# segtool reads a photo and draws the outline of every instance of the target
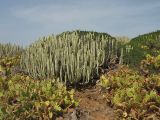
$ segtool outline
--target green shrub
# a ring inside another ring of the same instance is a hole
[[[4,120],[23,119],[38,119],[36,120],[43,119],[53,119],[57,116],[66,111],[69,107],[73,107],[77,105],[78,104],[73,97],[74,93],[73,89],[72,91],[67,91],[65,86],[57,80],[41,80],[43,81],[34,80],[28,76],[25,76],[20,74],[16,74],[16,75],[6,79],[0,77],[0,119]]]
[[[150,55],[151,54],[147,54],[146,57],[146,59],[142,60],[141,63],[141,67],[140,67],[142,71],[144,74],[148,74],[159,73],[160,71],[160,53],[159,55],[155,57]]]
[[[15,71],[14,70],[14,69],[20,65],[20,56],[16,55],[18,56],[10,57],[4,57],[0,59],[0,76],[6,76],[7,77],[11,75],[12,73],[13,75],[13,71],[14,71],[15,73],[19,71]]]
[[[160,75],[151,75],[147,78],[143,76],[139,75],[139,73],[134,70],[132,70],[125,66],[120,66],[118,69],[110,71],[106,74],[101,76],[99,84],[103,89],[101,90],[107,90],[106,94],[105,92],[104,94],[104,98],[105,96],[107,102],[112,106],[114,106],[116,114],[118,119],[148,119],[151,117],[155,119],[160,119],[160,113],[159,115],[160,107]]]
[[[133,47],[129,53],[128,56],[127,60],[125,60],[125,63],[129,64],[133,66],[139,66],[141,61],[142,60],[146,58],[144,57],[148,54],[152,55],[153,56],[158,56],[156,55],[160,54],[160,31],[156,31],[156,32],[149,33],[147,34],[141,35],[132,39],[131,40],[127,45],[129,45]]]

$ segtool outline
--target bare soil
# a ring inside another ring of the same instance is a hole
[[[107,105],[106,101],[103,97],[103,96],[98,88],[94,86],[83,90],[76,91],[75,96],[76,99],[79,100],[80,100],[79,106],[77,108],[73,109],[69,109],[67,114],[66,114],[62,117],[55,119],[58,120],[114,120],[114,113],[113,108]]]

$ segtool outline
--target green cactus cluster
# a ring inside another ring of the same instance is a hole
[[[8,43],[9,44],[1,44],[0,42],[0,58],[4,57],[8,57],[20,55],[22,53],[23,49],[23,48],[17,45],[13,45]]]
[[[82,31],[75,31],[71,32],[65,32],[61,34],[54,36],[54,35],[42,38],[28,47],[26,51],[22,56],[21,64],[22,68],[27,70],[27,71],[32,77],[41,79],[44,78],[50,78],[59,77],[61,81],[65,81],[65,82],[69,81],[71,83],[75,83],[79,82],[84,84],[89,82],[95,77],[99,76],[99,68],[101,67],[106,68],[109,63],[109,62],[114,60],[119,57],[121,53],[118,53],[118,44],[116,40],[116,39],[105,33],[88,32]]]

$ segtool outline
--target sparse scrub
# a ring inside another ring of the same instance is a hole
[[[159,31],[139,36],[130,41],[125,37],[119,37],[115,38],[105,33],[90,32],[84,31],[75,31],[71,32],[65,32],[61,34],[44,37],[24,49],[18,46],[9,44],[0,44],[0,119],[4,120],[21,119],[35,119],[33,120],[43,119],[52,120],[59,116],[64,117],[62,113],[66,113],[70,117],[79,119],[79,116],[83,115],[90,115],[89,112],[86,114],[83,113],[88,111],[94,108],[92,115],[106,110],[107,104],[112,108],[109,109],[114,109],[116,114],[115,119],[140,120],[160,119],[160,44]],[[79,89],[73,90],[73,86],[69,85],[73,83],[81,85]],[[91,82],[96,81],[100,76],[100,80],[96,82],[98,87],[92,86]],[[83,87],[88,88],[88,85],[90,90],[82,89],[82,91],[77,91]],[[106,117],[107,112],[104,112],[101,119]],[[78,104],[83,106],[85,110],[80,112],[79,109],[84,110]],[[80,100],[75,100],[75,98],[80,98]],[[92,102],[97,105],[91,105]],[[101,107],[96,108],[99,104]],[[90,91],[90,94],[86,93]],[[87,98],[82,98],[82,96]]]
[[[160,84],[160,75],[151,75],[148,77],[141,76],[137,71],[129,69],[129,68],[125,66],[122,66],[117,69],[109,72],[106,74],[101,76],[99,85],[101,86],[103,91],[107,91],[108,92],[104,93],[104,97],[105,97],[107,102],[112,106],[114,106],[115,111],[117,115],[117,118],[126,119],[136,119],[136,120],[153,118],[156,119],[160,119],[160,105],[160,88],[159,90]]]
[[[40,80],[42,81],[35,80],[29,77],[30,76],[26,76],[19,74],[18,74],[6,79],[0,77],[0,119],[4,120],[21,119],[45,119],[50,120],[54,119],[58,116],[65,112],[71,107],[75,107],[78,103],[74,98],[74,92],[73,90],[69,91],[67,91],[65,86],[57,80]]]
[[[153,55],[151,56],[156,56],[160,54],[160,31],[156,31],[156,32],[149,33],[147,34],[141,35],[132,39],[131,40],[127,45],[130,45],[133,49],[132,48],[129,54],[128,53],[128,58],[125,62],[128,64],[129,64],[133,66],[139,66],[141,61],[142,60],[146,58],[144,57],[148,54]]]
[[[142,73],[147,75],[155,73],[159,73],[160,71],[160,55],[156,56],[155,57],[150,55],[151,54],[147,54],[146,57],[146,59],[142,60],[141,63],[141,67]]]

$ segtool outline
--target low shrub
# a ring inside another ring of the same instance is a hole
[[[145,74],[159,73],[160,71],[160,55],[156,56],[157,57],[152,56],[149,54],[147,54],[146,57],[146,59],[142,60],[141,63],[141,71]]]
[[[33,119],[37,120],[41,119],[53,119],[57,116],[66,111],[69,107],[73,107],[77,105],[79,103],[74,99],[73,94],[74,96],[74,90],[68,91],[67,91],[65,86],[57,80],[46,80],[38,81],[33,79],[28,76],[23,75],[19,74],[16,74],[16,75],[5,78],[0,77],[0,119],[4,120],[23,119]]]
[[[120,66],[118,69],[110,71],[106,74],[101,76],[99,84],[102,88],[102,90],[105,90],[104,97],[105,97],[107,102],[112,106],[114,106],[116,114],[118,119],[134,119],[136,120],[153,118],[158,119],[160,119],[160,75],[151,75],[147,77],[142,76],[136,71],[129,68],[125,66]]]

